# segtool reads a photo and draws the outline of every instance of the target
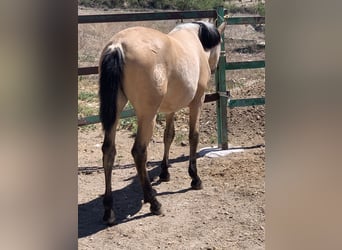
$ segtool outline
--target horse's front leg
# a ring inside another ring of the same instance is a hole
[[[189,165],[188,172],[191,178],[192,178],[191,187],[196,190],[202,189],[202,182],[197,173],[196,153],[199,140],[199,119],[202,105],[203,101],[203,97],[199,100],[194,100],[189,107],[190,109],[190,115],[189,122],[190,127],[189,138],[190,148]]]
[[[169,153],[170,147],[175,135],[174,120],[174,114],[176,113],[171,113],[166,115],[166,127],[164,131],[164,154],[163,159],[161,165],[161,172],[159,176],[161,182],[162,181],[166,181],[166,182],[170,180],[170,175],[168,171],[169,166],[170,168],[169,159]]]

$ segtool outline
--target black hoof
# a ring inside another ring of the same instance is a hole
[[[112,209],[108,210],[106,210],[103,217],[103,220],[107,225],[112,226],[115,224],[115,217],[114,213]]]
[[[199,190],[203,188],[202,183],[203,182],[199,179],[197,180],[192,180],[191,185],[192,189],[197,190]]]
[[[167,182],[170,181],[170,174],[168,173],[161,173],[159,176],[159,180],[163,182]]]
[[[152,214],[157,215],[163,215],[163,211],[162,210],[161,205],[157,200],[153,200],[155,201],[151,202],[150,210]]]
[[[152,202],[150,201],[154,199],[153,198],[157,195],[157,191],[153,188],[152,189],[152,194],[144,194],[144,203]]]

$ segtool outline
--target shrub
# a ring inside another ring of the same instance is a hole
[[[165,9],[173,9],[186,10],[211,9],[215,8],[220,5],[223,5],[224,1],[225,0],[167,0],[79,0],[78,2],[79,4],[87,7],[108,8],[142,8]]]

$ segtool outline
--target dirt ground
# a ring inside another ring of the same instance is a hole
[[[265,249],[265,105],[228,109],[228,139],[230,148],[243,148],[244,152],[232,153],[225,157],[211,158],[204,156],[198,158],[198,172],[203,182],[203,190],[190,190],[191,180],[187,173],[189,149],[187,140],[188,126],[187,108],[177,113],[176,121],[176,138],[171,147],[170,156],[172,166],[170,170],[171,178],[170,182],[158,182],[159,166],[163,152],[163,135],[164,121],[158,121],[148,151],[148,172],[153,186],[157,192],[157,198],[163,205],[164,216],[152,216],[149,211],[149,204],[142,203],[143,196],[130,152],[134,139],[131,131],[120,129],[117,136],[117,156],[113,172],[112,185],[113,189],[114,207],[118,224],[112,227],[108,227],[102,223],[103,208],[101,196],[104,192],[104,177],[101,160],[101,148],[103,137],[100,125],[96,125],[89,128],[79,128],[78,139],[79,148],[78,153],[78,210],[79,218],[78,227],[79,249]],[[225,32],[226,42],[227,61],[264,60],[264,33],[256,30],[250,25],[228,27]],[[227,71],[227,86],[234,98],[254,97],[265,96],[265,69]],[[215,102],[205,104],[201,118],[200,142],[198,153],[202,148],[216,145],[216,117]],[[213,82],[208,89],[213,91]]]

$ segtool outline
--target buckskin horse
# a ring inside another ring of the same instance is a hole
[[[133,105],[137,118],[138,128],[134,144],[131,151],[143,191],[144,201],[150,203],[150,210],[152,214],[158,215],[162,214],[161,205],[156,198],[146,170],[147,150],[154,128],[156,116],[159,111],[165,113],[166,119],[166,127],[164,133],[164,156],[161,164],[160,181],[170,181],[170,175],[168,171],[169,163],[169,150],[175,134],[174,123],[175,112],[185,107],[189,107],[189,139],[190,149],[188,173],[192,179],[191,186],[194,190],[202,189],[202,182],[197,173],[196,158],[196,152],[199,139],[199,118],[205,95],[205,91],[211,74],[215,73],[220,53],[221,35],[224,31],[226,24],[222,24],[217,28],[211,23],[200,21],[190,23],[180,24],[167,34],[153,29],[142,27],[134,27],[123,30],[114,35],[102,51],[99,65],[100,79],[99,77],[100,118],[104,134],[104,141],[102,146],[103,162],[105,177],[105,192],[103,200],[104,210],[103,220],[110,225],[115,224],[115,216],[112,207],[113,203],[111,182],[112,170],[116,153],[115,141],[116,130],[121,112],[128,101]]]

